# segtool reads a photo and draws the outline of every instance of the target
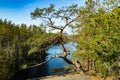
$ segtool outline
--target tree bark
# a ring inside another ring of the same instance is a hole
[[[75,18],[74,18],[70,21],[67,20],[69,19],[64,16],[63,17],[65,18],[66,22],[66,24],[60,28],[59,28],[55,26],[54,25],[52,20],[50,19],[52,18],[46,17],[41,17],[47,19],[48,19],[49,23],[50,23],[50,27],[54,28],[55,29],[60,30],[59,35],[59,41],[61,45],[63,52],[62,51],[62,56],[58,56],[57,58],[62,58],[66,63],[74,65],[78,71],[82,71],[83,73],[84,69],[82,67],[81,63],[77,60],[73,61],[68,59],[67,56],[67,54],[68,56],[67,51],[64,45],[63,36],[63,32],[66,27],[70,24],[76,20],[81,16],[79,15]],[[49,61],[53,58],[57,56],[52,57],[50,60],[49,60],[36,65],[35,66],[41,65]]]
[[[59,58],[62,58],[66,63],[74,65],[78,71],[82,71],[83,73],[84,69],[83,69],[81,64],[77,59],[76,61],[72,61],[67,58],[67,54],[68,56],[67,51],[64,45],[63,36],[62,37],[63,32],[67,25],[68,25],[74,21],[75,19],[76,21],[76,18],[74,19],[69,22],[66,21],[66,22],[65,26],[62,27],[59,34],[59,39],[61,40],[59,40],[63,50],[63,54],[62,52],[63,56],[59,56]],[[78,18],[78,17],[77,16],[77,18]]]

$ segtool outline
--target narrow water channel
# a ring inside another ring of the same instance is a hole
[[[54,58],[45,65],[47,65],[48,75],[53,75],[52,72],[54,68],[61,68],[65,66],[69,66],[70,65],[66,63],[63,59],[59,58]],[[47,61],[50,57],[55,55],[55,54],[59,55],[63,55],[61,54],[62,52],[61,46],[62,45],[58,44],[56,45],[55,45],[49,48],[46,52],[47,54],[48,52],[48,57],[47,55],[46,59]],[[75,51],[76,48],[75,48],[77,44],[73,42],[68,42],[70,43],[65,44],[65,46],[68,52],[71,53],[74,51]],[[70,55],[66,56],[70,59],[71,58]]]
[[[66,63],[63,59],[57,58],[53,58],[53,59],[46,63],[42,65],[35,67],[25,69],[18,71],[12,79],[13,80],[25,80],[29,78],[34,78],[46,76],[53,75],[52,71],[53,71],[54,68],[63,68],[64,66],[68,66],[70,65]],[[46,49],[46,54],[47,52],[48,56],[46,56],[45,60],[47,60],[56,54],[59,55],[61,55],[62,49],[61,50],[61,46],[62,45],[59,44],[55,45],[51,47],[47,50]],[[76,45],[78,45],[74,42],[70,42],[66,44],[65,45],[65,46],[68,52],[72,53],[72,52],[76,50]],[[70,58],[69,59],[71,58],[70,55],[66,57]]]

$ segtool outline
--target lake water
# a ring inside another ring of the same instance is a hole
[[[70,65],[66,63],[63,59],[59,58],[54,58],[46,64],[47,66],[48,71],[48,75],[52,75],[52,70],[55,68],[61,68],[65,66],[69,66]],[[55,54],[59,55],[63,55],[61,53],[63,52],[61,48],[61,45],[59,44],[54,46],[53,46],[49,48],[46,52],[47,54],[48,52],[48,57],[47,55],[46,59],[47,61],[50,57],[55,55]],[[78,45],[74,42],[70,42],[66,44],[65,43],[65,47],[69,53],[71,53],[76,50],[76,45]],[[70,59],[71,58],[70,55],[66,56]]]
[[[46,63],[42,65],[35,67],[25,69],[21,70],[20,70],[13,76],[12,80],[25,80],[29,78],[33,78],[46,76],[53,75],[52,70],[55,68],[63,68],[64,66],[68,66],[70,65],[66,63],[63,59],[59,58],[53,58],[53,59]],[[46,49],[46,53],[49,55],[45,57],[45,60],[47,60],[51,58],[51,56],[54,56],[55,54],[59,55],[63,55],[61,53],[63,52],[61,48],[61,46],[62,45],[59,44],[55,45],[51,47],[47,50]],[[65,46],[67,50],[69,53],[67,54],[71,53],[76,50],[76,45],[78,44],[74,42],[70,42],[66,44],[65,45]],[[66,56],[70,59],[71,59],[70,55]]]

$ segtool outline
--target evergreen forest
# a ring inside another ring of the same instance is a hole
[[[37,64],[42,63],[44,64],[44,59],[47,54],[45,51],[50,47],[56,44],[61,44],[63,51],[62,56],[61,56],[56,55],[50,58],[61,58],[66,62],[74,66],[74,68],[77,72],[81,72],[84,73],[91,70],[95,71],[95,73],[99,73],[103,76],[101,77],[115,76],[117,80],[120,76],[120,9],[119,0],[105,0],[101,2],[101,0],[86,0],[84,6],[79,6],[76,4],[71,5],[66,7],[60,7],[62,8],[56,10],[55,5],[51,4],[48,8],[37,8],[32,12],[30,14],[32,19],[34,20],[38,18],[39,19],[43,21],[41,22],[39,26],[37,25],[31,25],[29,26],[25,24],[16,24],[6,19],[4,20],[0,19],[0,80],[10,80],[13,75],[19,70],[29,68],[27,67],[33,66]],[[73,60],[71,60],[67,59],[68,52],[66,48],[64,47],[64,43],[71,42],[71,41],[77,43],[76,51],[70,54]],[[55,24],[55,20],[57,20],[58,19],[62,21],[66,24],[62,26],[58,24],[59,25]],[[64,30],[67,27],[71,29],[70,35],[68,35],[67,30],[65,33]],[[54,33],[51,31],[55,31],[53,30],[58,30],[58,32]],[[46,30],[49,29],[49,31]]]

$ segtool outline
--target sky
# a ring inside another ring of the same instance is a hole
[[[35,9],[35,8],[39,7],[37,8],[42,8],[47,7],[51,4],[55,4],[57,9],[58,8],[59,8],[63,6],[68,6],[72,4],[80,4],[78,5],[82,6],[84,5],[84,1],[86,0],[0,0],[0,19],[4,19],[2,20],[6,19],[11,21],[16,24],[20,24],[23,23],[29,25],[35,24],[38,25],[40,24],[39,20],[32,20],[31,16],[30,18],[30,13],[34,11]]]

